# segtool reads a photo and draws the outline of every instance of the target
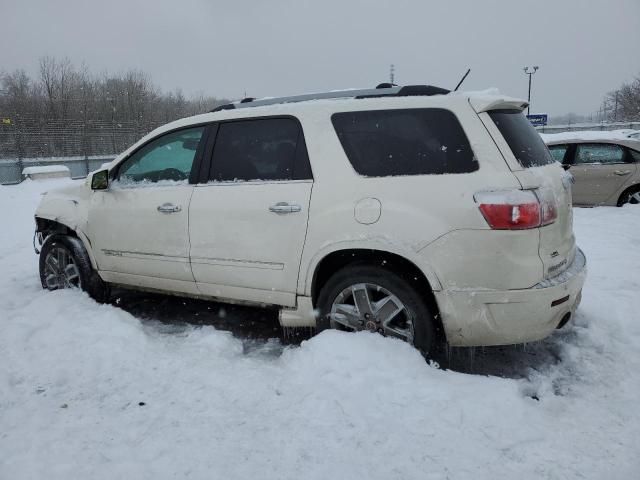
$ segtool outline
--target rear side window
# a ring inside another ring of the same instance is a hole
[[[397,110],[364,111],[337,113],[332,116],[332,122],[345,152],[356,172],[364,176],[377,177],[403,175],[466,173],[476,171],[479,167],[467,138],[459,122],[453,113],[444,109],[403,109]]]
[[[538,133],[525,116],[518,110],[495,110],[488,112],[493,121],[509,146],[513,154],[520,164],[525,168],[547,165],[555,161]]]
[[[292,180],[312,179],[304,138],[298,122],[291,118],[270,118],[229,122],[220,124],[214,148],[210,177],[210,181]]]

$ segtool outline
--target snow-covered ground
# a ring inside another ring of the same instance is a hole
[[[71,180],[55,180],[0,187],[0,430],[0,479],[148,479],[181,478],[243,479],[254,478],[419,479],[576,478],[638,479],[640,458],[640,207],[576,209],[575,228],[579,243],[588,257],[589,272],[581,306],[572,326],[545,341],[527,347],[527,354],[519,357],[519,373],[506,378],[444,370],[427,365],[416,351],[403,343],[371,334],[327,332],[295,346],[285,346],[275,339],[247,351],[241,339],[209,326],[168,330],[153,322],[143,321],[114,306],[97,304],[77,291],[43,292],[38,282],[36,257],[31,247],[33,212],[41,191]]]

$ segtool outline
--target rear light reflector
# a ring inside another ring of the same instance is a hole
[[[569,295],[568,295],[564,297],[553,301],[551,303],[551,307],[554,307],[561,304],[566,302],[569,301],[570,297]]]
[[[541,226],[547,225],[553,223],[557,218],[558,213],[556,203],[555,197],[552,190],[545,188],[541,188],[535,191],[540,203],[541,215]]]
[[[474,197],[484,218],[492,229],[503,230],[518,230],[535,228],[552,223],[557,219],[557,210],[554,197],[548,191],[536,190],[508,190],[506,191],[482,192],[476,193]]]

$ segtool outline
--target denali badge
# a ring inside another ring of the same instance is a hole
[[[559,269],[568,262],[567,261],[566,258],[559,263],[550,267],[549,266],[548,272],[551,273],[552,273]]]

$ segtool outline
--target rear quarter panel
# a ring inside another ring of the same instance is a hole
[[[430,281],[435,290],[444,286],[496,288],[505,284],[508,270],[517,267],[499,252],[503,248],[518,250],[533,261],[531,279],[523,278],[510,288],[529,286],[534,276],[538,278],[541,271],[536,234],[518,232],[514,235],[491,231],[474,201],[474,194],[479,191],[519,188],[519,183],[507,167],[504,160],[479,119],[466,100],[454,101],[449,97],[441,100],[433,97],[428,100],[397,100],[377,99],[374,105],[365,100],[356,108],[345,108],[344,111],[373,110],[384,108],[420,108],[433,107],[450,109],[457,116],[464,128],[480,168],[472,173],[441,175],[397,176],[379,178],[362,176],[356,173],[345,154],[331,122],[331,115],[336,109],[315,111],[301,117],[314,176],[308,231],[301,263],[298,293],[310,296],[313,274],[318,263],[330,252],[350,248],[370,248],[399,254],[416,264]],[[365,225],[355,221],[354,209],[359,200],[375,198],[382,205],[378,222]],[[501,257],[501,270],[496,271],[496,257]],[[499,247],[495,240],[499,235],[506,243]],[[494,282],[487,279],[503,275],[505,277]]]

